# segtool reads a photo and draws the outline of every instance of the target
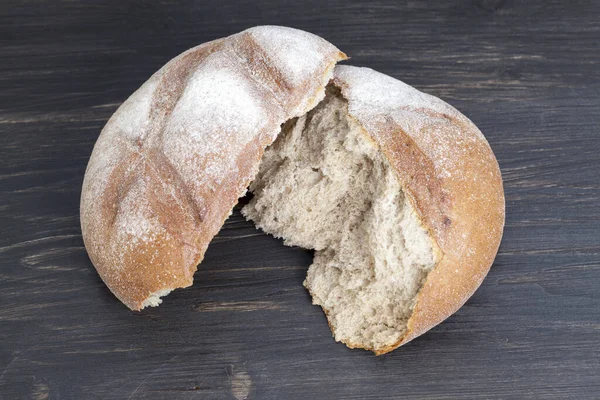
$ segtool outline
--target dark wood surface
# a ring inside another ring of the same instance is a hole
[[[0,12],[0,399],[327,399],[483,399],[600,398],[600,1],[495,0],[422,2],[275,1],[227,3],[219,1],[152,1],[145,4],[119,1],[2,1]],[[132,313],[110,295],[85,254],[79,226],[79,197],[84,170],[96,138],[113,111],[160,66],[188,47],[259,24],[287,25],[318,33],[352,56],[352,64],[373,67],[448,101],[470,117],[487,136],[503,170],[507,203],[506,231],[497,260],[483,285],[459,312],[425,335],[393,353],[379,357],[334,343],[320,308],[313,306],[301,284],[312,255],[307,251],[284,247],[281,242],[261,233],[235,213],[212,244],[191,288],[171,293],[161,307]]]

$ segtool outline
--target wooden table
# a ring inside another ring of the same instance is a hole
[[[483,399],[600,398],[600,3],[592,1],[552,1],[482,0],[427,2],[276,1],[225,3],[218,1],[152,1],[145,3],[113,1],[3,1],[0,13],[0,399],[367,399],[390,398],[425,399]],[[311,31],[326,38],[353,57],[350,63],[375,68],[446,100],[468,115],[487,136],[503,170],[507,203],[506,233],[497,259],[483,285],[459,312],[419,339],[381,358],[334,343],[321,310],[313,305],[301,284],[312,255],[259,232],[236,211],[211,245],[191,288],[172,293],[161,307],[132,313],[114,298],[97,275],[85,252],[79,226],[79,196],[86,163],[99,132],[115,109],[161,65],[188,47],[260,24],[287,25]]]

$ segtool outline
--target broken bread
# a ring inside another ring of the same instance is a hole
[[[455,312],[482,282],[497,252],[504,223],[504,198],[499,168],[491,149],[477,127],[454,108],[399,81],[369,69],[334,65],[346,55],[316,35],[289,28],[268,26],[258,27],[190,49],[162,67],[116,111],[104,128],[92,152],[83,183],[81,202],[82,236],[91,261],[110,290],[132,311],[159,304],[170,291],[189,286],[210,242],[248,188],[255,195],[242,212],[259,227],[293,245],[316,250],[305,283],[315,303],[322,306],[337,341],[383,354],[423,333]]]
[[[380,354],[390,351],[432,327],[458,309],[480,284],[496,254],[504,222],[504,201],[500,173],[494,157],[483,136],[469,120],[445,103],[392,78],[365,68],[337,66],[324,100],[310,112],[285,124],[275,143],[266,150],[257,176],[250,186],[254,196],[241,212],[264,231],[283,239],[284,243],[316,250],[305,281],[315,303],[323,308],[336,339],[352,347],[368,349]]]

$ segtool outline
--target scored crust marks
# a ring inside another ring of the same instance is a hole
[[[246,79],[237,72],[231,61],[213,55],[207,59],[193,75],[169,118],[164,130],[161,147],[165,155],[178,169],[180,173],[195,192],[207,189],[212,192],[220,185],[227,174],[239,174],[235,158],[227,157],[229,150],[237,154],[255,137],[255,130],[263,131],[271,122],[265,112],[265,106],[258,103],[256,99],[260,97],[260,93],[251,86]]]
[[[462,150],[461,141],[474,142],[486,142],[484,137],[477,129],[475,135],[467,129],[455,129],[450,132],[439,128],[450,124],[459,125],[470,124],[470,121],[455,109],[440,99],[422,92],[400,81],[388,76],[366,68],[362,68],[339,66],[336,70],[336,78],[343,88],[344,94],[352,99],[350,103],[350,113],[357,116],[366,127],[376,124],[381,125],[387,117],[391,117],[394,123],[418,143],[422,150],[430,159],[435,160],[435,167],[437,175],[442,178],[450,176],[452,170],[461,169],[457,163],[463,161],[462,157],[454,152]],[[428,129],[435,125],[439,127],[435,132],[431,133]],[[349,84],[345,85],[346,80]]]
[[[258,27],[251,32],[252,37],[261,45],[268,59],[277,69],[283,72],[283,76],[287,79],[288,87],[294,87],[304,82],[308,77],[312,76],[312,71],[316,70],[323,62],[325,56],[323,43],[311,39],[312,35],[306,32],[279,27]]]
[[[349,113],[360,121],[384,152],[395,153],[389,158],[392,163],[402,157],[402,166],[396,169],[404,185],[409,185],[416,195],[417,206],[429,208],[428,222],[435,231],[438,239],[444,242],[454,218],[450,215],[456,192],[447,190],[448,185],[441,182],[452,181],[451,185],[464,186],[470,194],[472,202],[484,191],[474,191],[468,187],[472,183],[467,181],[478,180],[479,171],[490,171],[488,178],[494,179],[497,172],[490,169],[496,162],[484,136],[467,118],[451,106],[440,99],[422,92],[400,81],[367,68],[337,66],[334,80],[349,101]]]

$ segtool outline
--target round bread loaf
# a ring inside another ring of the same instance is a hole
[[[174,289],[190,286],[195,272],[209,244],[256,173],[265,147],[272,143],[286,120],[304,114],[321,100],[335,63],[347,56],[322,38],[296,29],[263,25],[190,49],[169,62],[149,79],[118,109],[105,126],[95,146],[88,164],[83,184],[80,210],[83,239],[91,260],[103,280],[116,297],[133,310],[159,305],[161,297]]]
[[[316,250],[305,284],[316,303],[323,308],[335,338],[349,346],[384,354],[429,330],[459,309],[483,281],[497,252],[504,224],[504,197],[499,166],[485,138],[470,120],[441,100],[371,69],[333,65],[346,56],[324,40],[302,31],[278,27],[259,27],[191,49],[165,65],[121,106],[106,125],[94,149],[85,175],[81,203],[82,234],[91,260],[109,289],[132,310],[158,305],[171,290],[189,286],[208,245],[249,185],[254,196],[241,212],[263,230],[284,239],[286,243]]]

